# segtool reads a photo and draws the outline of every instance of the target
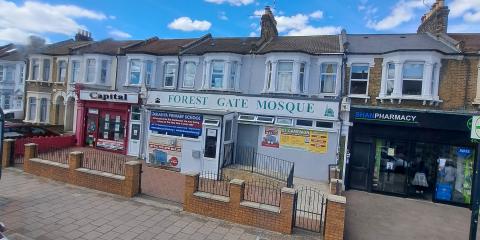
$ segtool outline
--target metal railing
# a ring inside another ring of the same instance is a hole
[[[197,191],[202,192],[211,193],[211,194],[223,196],[228,197],[230,196],[230,189],[229,185],[230,181],[227,177],[226,179],[221,173],[220,175],[212,172],[202,172],[199,177],[198,183],[198,187]]]
[[[302,229],[317,232],[321,232],[324,226],[325,219],[326,199],[326,195],[318,189],[312,187],[304,186],[298,189],[295,198],[294,222],[294,226]]]
[[[257,149],[253,147],[237,147],[232,163],[226,167],[234,168],[252,172],[276,179],[287,183],[287,187],[293,187],[294,163],[289,161],[288,161],[265,155],[257,152]]]
[[[69,164],[69,154],[75,149],[71,148],[52,148],[48,150],[43,152],[39,152],[37,158],[45,160],[47,160],[64,164]]]
[[[273,181],[261,180],[254,180],[245,182],[244,196],[244,200],[248,201],[280,207],[281,191],[282,186],[278,183]]]
[[[125,162],[129,161],[129,157],[119,154],[112,153],[93,149],[85,149],[81,152],[84,152],[84,157],[80,167],[104,172],[125,176]]]

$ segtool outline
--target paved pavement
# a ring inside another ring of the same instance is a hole
[[[145,199],[132,200],[92,190],[69,185],[26,174],[17,169],[4,169],[3,175],[0,181],[0,220],[6,224],[8,229],[7,236],[13,240],[25,240],[36,239],[40,240],[61,239],[181,239],[193,239],[197,240],[208,239],[238,239],[243,240],[252,239],[256,240],[265,239],[277,240],[286,239],[315,239],[299,234],[292,236],[287,236],[259,229],[239,225],[187,213],[180,211],[177,207],[169,205],[152,203]]]
[[[352,190],[347,192],[347,203],[345,240],[407,240],[420,239],[425,240],[429,239],[436,240],[467,240],[469,233],[470,213],[469,209],[442,204],[438,204],[425,201],[388,196]]]

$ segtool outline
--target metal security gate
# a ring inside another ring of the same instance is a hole
[[[318,189],[310,187],[302,187],[298,189],[295,196],[295,200],[294,221],[294,227],[306,230],[321,233],[323,228],[326,202],[326,195]]]

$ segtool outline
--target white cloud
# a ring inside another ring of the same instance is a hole
[[[451,11],[449,15],[453,18],[458,18],[462,17],[466,22],[480,22],[480,0],[453,0],[450,4],[449,6]]]
[[[298,36],[317,35],[332,35],[337,34],[341,32],[341,27],[332,26],[318,27],[307,26],[307,27],[300,29],[296,30],[292,30],[287,33],[287,35],[292,36]]]
[[[259,35],[255,32],[250,32],[249,37],[255,37]]]
[[[125,39],[132,38],[132,35],[126,32],[116,29],[111,29],[108,33],[110,36],[116,39]]]
[[[367,27],[377,30],[377,31],[393,29],[393,28],[397,27],[406,22],[408,22],[417,17],[416,10],[421,9],[426,9],[426,5],[424,4],[422,0],[401,0],[393,6],[392,10],[389,15],[380,20],[374,20],[368,17],[367,23]],[[370,10],[373,15],[377,10],[374,8]]]
[[[206,2],[218,4],[222,4],[227,3],[234,6],[248,5],[255,2],[255,0],[205,0]]]
[[[113,15],[109,15],[108,18],[112,20],[115,20],[116,18],[117,17]]]
[[[205,20],[193,20],[188,17],[181,17],[176,19],[167,26],[171,29],[185,31],[205,31],[209,30],[212,24],[209,22]]]
[[[51,33],[61,34],[70,36],[76,33],[80,29],[87,29],[84,25],[79,24],[75,19],[80,19],[103,20],[108,19],[106,15],[102,13],[86,9],[73,5],[53,5],[45,3],[29,1],[24,2],[23,5],[18,5],[13,2],[4,0],[0,0],[0,40],[18,43],[26,43],[26,38],[30,35],[39,35]]]
[[[315,19],[319,19],[323,18],[324,14],[322,11],[318,10],[319,11],[316,11],[310,14],[309,17]]]
[[[277,28],[279,32],[283,32],[288,31],[293,29],[295,30],[299,30],[306,27],[309,21],[309,16],[302,14],[296,14],[298,15],[290,16],[280,16],[276,17],[277,24]]]
[[[228,16],[227,16],[225,11],[220,11],[218,15],[218,17],[220,20],[224,20],[224,21],[228,20]]]

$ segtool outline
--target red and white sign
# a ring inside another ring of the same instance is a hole
[[[178,165],[178,158],[176,157],[171,157],[169,161],[171,166],[175,166],[174,167]]]

